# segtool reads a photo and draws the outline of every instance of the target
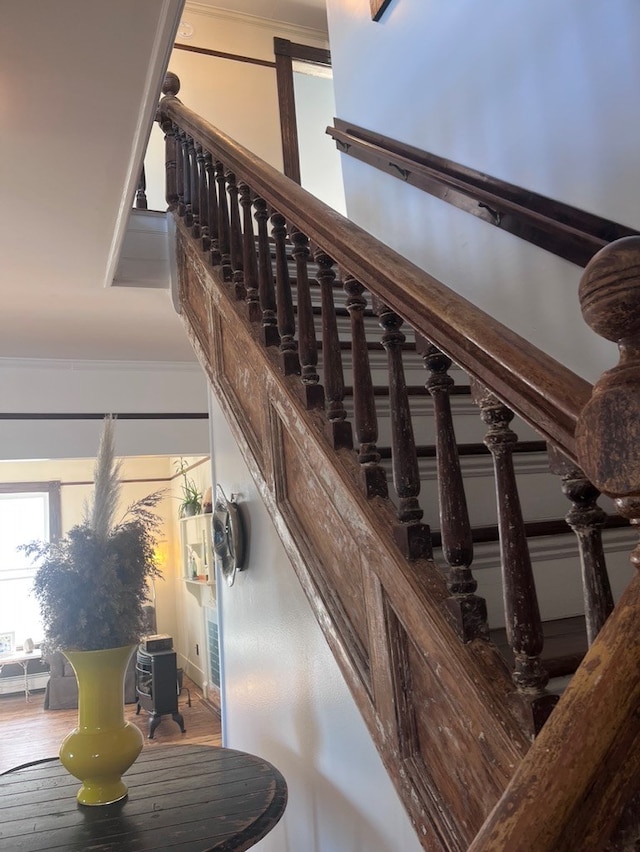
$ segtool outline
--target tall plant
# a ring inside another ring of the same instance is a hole
[[[64,538],[51,542],[31,542],[22,548],[38,562],[33,591],[40,605],[45,631],[45,643],[49,649],[100,650],[137,643],[143,631],[143,607],[147,599],[148,580],[161,574],[154,557],[161,520],[154,510],[162,497],[162,492],[156,492],[131,504],[120,521],[115,520],[121,491],[120,466],[114,455],[114,418],[106,417],[104,424],[94,471],[94,491],[80,523],[72,528]]]

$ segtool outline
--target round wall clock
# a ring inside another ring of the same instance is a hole
[[[229,586],[233,585],[237,571],[243,570],[244,564],[245,546],[244,531],[238,506],[232,493],[230,501],[227,497],[219,484],[216,488],[216,499],[213,511],[213,548],[223,576]]]

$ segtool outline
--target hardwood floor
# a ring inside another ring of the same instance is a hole
[[[75,727],[77,720],[77,710],[44,711],[43,706],[44,690],[31,693],[30,701],[26,703],[23,694],[0,696],[0,773],[18,765],[43,758],[57,755],[60,743],[66,734]],[[125,704],[125,718],[139,727],[145,736],[143,749],[151,749],[158,745],[194,743],[209,745],[221,745],[220,719],[216,711],[205,701],[199,688],[185,677],[184,685],[190,689],[192,706],[188,707],[186,690],[182,692],[179,702],[179,709],[183,716],[186,730],[184,735],[170,716],[164,717],[155,731],[153,740],[148,739],[148,715],[143,711],[136,716],[136,704]]]

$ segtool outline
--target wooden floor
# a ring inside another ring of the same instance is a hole
[[[74,728],[77,722],[77,710],[44,711],[43,706],[44,690],[31,693],[30,702],[26,703],[23,694],[0,696],[0,772],[28,762],[57,755],[60,743],[66,734]],[[220,719],[213,707],[203,700],[201,690],[185,677],[184,685],[188,687],[191,693],[192,707],[187,706],[187,693],[183,690],[179,702],[179,709],[184,719],[186,733],[182,734],[178,726],[169,716],[164,717],[155,731],[153,740],[148,739],[148,715],[143,711],[136,716],[136,704],[125,704],[125,718],[139,727],[145,736],[144,749],[151,749],[158,745],[185,744],[221,745]]]

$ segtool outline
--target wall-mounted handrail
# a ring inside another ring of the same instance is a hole
[[[603,218],[406,144],[339,119],[334,119],[335,126],[326,128],[340,151],[406,182],[495,226],[580,266],[585,266],[593,255],[611,241],[639,233],[629,227]]]
[[[232,170],[284,216],[332,256],[333,260],[346,270],[475,378],[492,391],[520,416],[575,461],[574,433],[577,417],[592,393],[590,384],[458,294],[316,198],[182,104],[177,98],[169,96],[162,101],[163,112],[205,149],[218,151],[227,168]]]

